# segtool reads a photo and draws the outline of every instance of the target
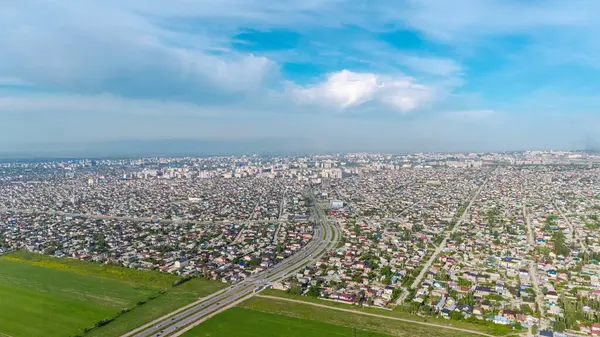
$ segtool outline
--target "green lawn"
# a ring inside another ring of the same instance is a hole
[[[96,264],[70,259],[56,259],[41,255],[23,252],[16,252],[0,257],[0,335],[5,334],[15,337],[24,336],[71,336],[82,332],[84,328],[91,327],[100,320],[112,318],[125,308],[135,308],[114,321],[98,329],[92,331],[89,335],[104,336],[116,336],[174,310],[224,286],[220,283],[194,279],[177,287],[171,287],[177,276]],[[148,301],[140,306],[136,306],[137,301]],[[161,290],[166,292],[160,295]]]
[[[241,308],[232,308],[212,318],[183,335],[187,337],[279,337],[283,336],[288,337],[304,337],[308,336],[315,337],[340,337],[345,336],[350,337],[354,337],[354,329],[348,327],[326,323],[319,321],[296,318],[250,310]],[[391,336],[373,332],[361,330],[356,330],[356,337],[389,337]]]
[[[240,307],[257,311],[310,320],[318,320],[326,323],[350,327],[354,327],[399,337],[419,336],[440,337],[474,337],[479,335],[452,330],[383,318],[375,317],[329,309],[316,307],[306,304],[292,302],[259,297],[254,297],[240,305]],[[384,311],[376,311],[380,314]]]

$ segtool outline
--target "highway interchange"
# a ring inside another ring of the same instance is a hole
[[[335,248],[338,241],[341,237],[341,233],[339,229],[334,223],[326,221],[322,209],[314,199],[314,195],[311,191],[314,213],[315,228],[312,240],[298,253],[267,270],[252,276],[219,292],[197,302],[192,305],[176,311],[124,335],[121,337],[146,337],[179,336],[212,316],[253,296],[262,290],[270,283],[284,279],[296,273],[302,267],[316,261],[330,249]]]

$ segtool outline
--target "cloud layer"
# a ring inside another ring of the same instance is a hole
[[[229,135],[237,118],[254,118],[252,135],[284,129],[282,120],[300,119],[308,126],[326,116],[332,124],[346,122],[349,129],[362,130],[366,121],[371,123],[368,137],[381,137],[378,127],[394,134],[395,127],[405,127],[406,139],[417,141],[428,129],[444,143],[455,137],[467,139],[464,132],[441,132],[449,127],[483,126],[499,123],[529,125],[550,124],[546,116],[551,113],[557,121],[570,115],[593,116],[600,101],[596,92],[600,84],[600,45],[595,38],[600,29],[596,16],[600,3],[591,0],[551,1],[484,0],[426,1],[413,0],[368,2],[353,0],[223,1],[147,0],[67,1],[25,0],[0,3],[0,115],[3,119],[4,139],[24,137],[26,121],[22,115],[54,115],[58,124],[75,115],[89,116],[86,127],[95,128],[93,121],[128,115],[129,125],[149,125],[143,116],[162,116],[155,121],[157,128],[169,117],[191,116],[223,119],[210,127],[214,134]],[[572,143],[578,136],[598,132],[579,126],[564,131]],[[116,129],[106,132],[106,138],[124,138],[128,132]],[[286,134],[302,134],[306,129],[285,124]],[[41,139],[56,137],[42,132],[32,135]],[[188,127],[205,128],[200,119]],[[495,143],[502,144],[507,138],[496,136]],[[166,137],[179,135],[170,130]]]

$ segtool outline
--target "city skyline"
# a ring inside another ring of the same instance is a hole
[[[429,151],[505,151],[535,149],[596,149],[599,138],[596,88],[598,80],[597,47],[592,37],[600,28],[593,15],[598,4],[588,1],[559,2],[487,1],[462,0],[449,5],[442,1],[415,1],[367,3],[356,1],[287,1],[282,3],[223,1],[216,7],[207,2],[135,1],[124,4],[116,1],[71,3],[46,1],[26,1],[0,5],[0,117],[0,151],[70,152],[74,144],[89,144],[93,148],[119,143],[173,140],[219,144],[262,144],[264,152]]]

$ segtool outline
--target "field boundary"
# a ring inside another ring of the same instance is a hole
[[[257,294],[257,297],[290,302],[308,305],[323,308],[340,311],[357,314],[374,317],[387,319],[422,325],[427,326],[453,330],[463,332],[489,337],[499,337],[489,334],[478,331],[460,328],[440,324],[423,322],[419,321],[402,318],[383,315],[348,309],[335,307],[323,304],[309,302],[281,297],[266,295]]]

